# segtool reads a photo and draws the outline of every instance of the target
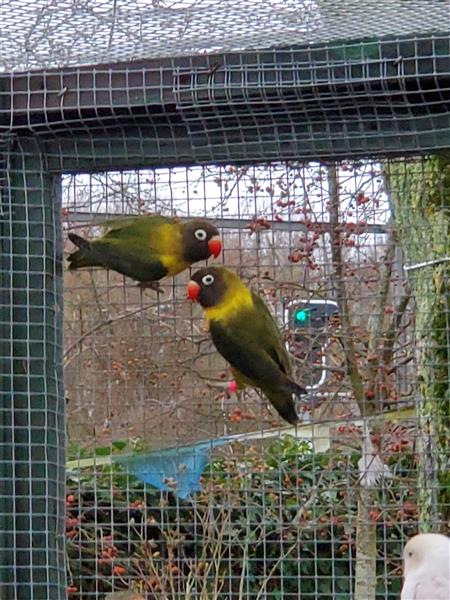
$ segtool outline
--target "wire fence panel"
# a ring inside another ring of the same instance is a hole
[[[215,219],[224,240],[223,261],[261,294],[275,314],[297,363],[296,380],[311,388],[316,404],[305,412],[297,431],[287,428],[262,397],[248,390],[235,396],[227,385],[232,376],[211,346],[200,312],[185,302],[187,274],[163,285],[164,295],[141,291],[130,281],[110,271],[66,274],[66,363],[70,452],[69,562],[74,583],[82,597],[126,584],[151,597],[322,597],[350,598],[359,575],[359,598],[371,597],[370,584],[377,598],[398,598],[400,586],[400,554],[404,541],[426,520],[434,529],[446,520],[436,500],[438,461],[446,461],[444,448],[431,444],[430,432],[417,418],[416,407],[422,404],[417,378],[418,362],[433,380],[436,358],[420,359],[414,334],[417,318],[426,323],[429,308],[414,306],[415,271],[403,269],[413,243],[408,238],[411,222],[394,223],[393,214],[405,199],[400,173],[433,173],[429,161],[382,163],[367,161],[334,165],[280,163],[237,167],[199,167],[67,176],[64,180],[64,221],[68,230],[93,236],[103,220],[156,212]],[[317,328],[292,322],[292,306],[326,298],[346,307],[346,313],[322,321]],[[417,444],[427,445],[428,485],[434,498],[430,505],[418,488]],[[365,580],[361,552],[373,547],[373,581]],[[436,194],[439,218],[446,214],[444,189]],[[419,242],[423,258],[434,254],[431,239]],[[318,390],[315,386],[322,370],[328,375]],[[145,478],[161,491],[141,488]],[[421,299],[430,298],[431,291],[422,290]],[[125,477],[124,466],[138,479]]]
[[[401,596],[403,546],[418,531],[449,533],[450,218],[449,103],[450,56],[448,3],[441,0],[372,0],[233,1],[11,1],[0,9],[4,27],[0,60],[1,314],[2,405],[0,519],[0,596],[6,600],[180,600],[314,598],[393,600]]]
[[[41,67],[92,64],[232,51],[316,43],[332,40],[378,38],[391,35],[396,36],[447,31],[448,15],[446,2],[442,0],[411,0],[406,3],[383,0],[379,2],[350,0],[344,5],[338,0],[301,0],[297,2],[278,0],[243,3],[233,0],[223,3],[216,0],[204,0],[200,3],[193,0],[159,0],[150,3],[143,0],[121,1],[102,0],[79,2],[68,0],[48,2],[42,0],[12,0],[1,10],[5,33],[2,62],[6,69],[16,68],[29,69]]]
[[[448,116],[450,55],[448,35],[444,33],[403,38],[392,37],[374,41],[361,40],[304,47],[203,55],[108,65],[71,67],[18,73],[3,78],[4,100],[13,110],[4,123],[22,134],[32,131],[40,135],[51,157],[48,168],[59,171],[95,171],[122,168],[125,153],[129,167],[171,166],[199,163],[218,163],[290,160],[345,159],[366,156],[402,156],[446,149],[450,125]]]
[[[57,599],[64,593],[65,579],[60,566],[64,564],[64,473],[65,469],[64,416],[64,395],[62,383],[62,291],[61,188],[57,178],[47,173],[35,142],[12,144],[7,149],[8,171],[2,197],[1,239],[2,279],[2,366],[1,517],[2,521],[0,582],[2,598]]]

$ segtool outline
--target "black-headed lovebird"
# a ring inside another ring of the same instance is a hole
[[[188,284],[188,296],[191,300],[199,302],[204,309],[213,342],[218,351],[230,365],[239,383],[261,389],[283,419],[294,425],[299,421],[295,406],[295,399],[307,394],[306,390],[296,383],[291,376],[291,362],[280,332],[275,321],[264,302],[261,298],[245,286],[239,277],[229,270],[221,267],[206,267],[195,272]]]
[[[208,259],[212,254],[215,258],[220,254],[222,247],[217,228],[209,222],[201,219],[183,222],[174,218],[157,215],[146,215],[112,220],[105,223],[105,233],[97,239],[89,240],[71,232],[67,236],[79,249],[68,256],[69,270],[74,270],[86,267],[101,267],[113,270],[137,280],[141,287],[158,287],[155,283],[164,277],[176,275],[198,261]]]

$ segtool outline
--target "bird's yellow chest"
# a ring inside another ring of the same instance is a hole
[[[185,260],[183,256],[183,246],[181,233],[180,229],[171,224],[160,226],[157,236],[153,235],[150,243],[153,249],[157,251],[159,258],[167,270],[170,276],[176,275],[188,267],[190,265]]]
[[[254,307],[253,300],[250,291],[243,286],[242,289],[232,289],[227,292],[224,299],[216,305],[205,309],[205,315],[208,321],[218,320],[221,324],[226,325],[230,320],[243,311],[251,311]]]
[[[166,254],[161,256],[161,261],[166,268],[169,276],[173,276],[183,271],[189,267],[189,263],[185,261],[181,254],[176,255],[172,254]]]

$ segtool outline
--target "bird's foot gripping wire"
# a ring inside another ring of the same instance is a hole
[[[163,289],[158,281],[142,281],[137,284],[137,285],[141,290],[142,291],[146,289],[150,289],[156,292],[157,294],[164,293]]]

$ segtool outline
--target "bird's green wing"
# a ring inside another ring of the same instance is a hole
[[[210,331],[215,346],[225,359],[237,370],[250,380],[257,381],[260,385],[262,381],[273,382],[273,378],[279,378],[281,373],[290,374],[290,361],[282,339],[276,323],[265,304],[258,296],[254,295],[254,306],[251,311],[246,310],[236,314],[234,318],[225,323],[215,320],[210,321]]]
[[[291,362],[280,330],[275,320],[264,301],[256,294],[252,293],[255,310],[256,333],[264,350],[276,361],[284,373],[289,375],[291,371]]]
[[[229,364],[255,386],[262,388],[273,383],[274,379],[278,379],[281,372],[279,366],[270,355],[259,346],[252,337],[218,321],[210,321],[210,331],[213,342],[219,352]]]
[[[172,225],[176,222],[169,217],[151,216],[133,217],[115,220],[107,223],[107,231],[103,236],[91,242],[90,255],[92,265],[111,269],[140,281],[156,281],[168,274],[168,268],[163,262],[162,253],[174,243],[168,238],[166,225]]]
[[[293,424],[298,421],[298,416],[295,406],[295,399],[304,395],[307,391],[290,378],[290,361],[277,325],[263,301],[255,295],[252,309],[239,309],[234,316],[224,322],[214,319],[210,321],[210,332],[216,348],[235,370],[243,376],[253,386],[261,389],[282,418]]]
[[[144,249],[141,240],[133,238],[129,239],[105,239],[103,238],[92,243],[91,248],[92,265],[114,270],[122,274],[130,277],[138,281],[144,282],[157,281],[168,274],[168,269],[163,263],[158,253],[150,248]]]
[[[156,232],[160,226],[175,223],[175,219],[159,215],[141,215],[143,216],[128,217],[108,220],[103,225],[105,232],[101,239],[105,240],[114,239],[129,239],[147,237],[154,231]]]

